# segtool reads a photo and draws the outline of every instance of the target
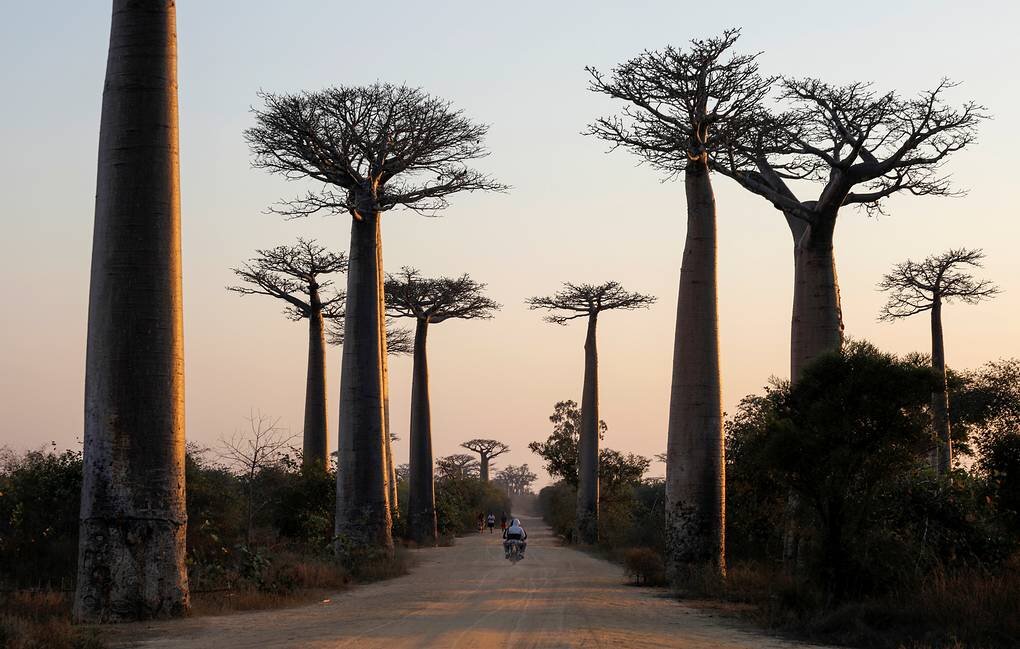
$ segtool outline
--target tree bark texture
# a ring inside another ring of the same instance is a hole
[[[437,536],[437,524],[435,506],[433,457],[431,435],[430,400],[428,383],[427,346],[428,321],[418,318],[415,332],[413,366],[410,430],[410,479],[408,499],[409,523],[408,531],[411,538],[420,545],[435,545]]]
[[[685,173],[685,184],[688,212],[687,235],[680,274],[668,434],[666,494],[667,504],[667,562],[672,579],[680,578],[686,566],[711,563],[721,572],[725,571],[725,472],[721,403],[718,332],[716,215],[714,198],[707,166],[703,161],[691,161]]]
[[[345,338],[342,355],[339,426],[336,531],[338,542],[392,548],[392,536],[385,451],[387,445],[384,411],[384,365],[382,331],[381,233],[379,213],[365,210],[352,220],[346,305]]]
[[[318,465],[325,469],[329,466],[328,441],[325,346],[323,320],[317,292],[313,289],[310,302],[313,308],[308,320],[309,326],[308,359],[306,381],[303,442],[303,463],[307,466]]]
[[[936,451],[937,455],[936,468],[937,474],[941,477],[948,476],[952,466],[952,453],[951,426],[949,418],[949,406],[943,333],[941,314],[942,305],[940,297],[936,295],[931,310],[932,360],[932,366],[938,377],[937,389],[932,393],[932,414],[936,437]]]
[[[190,606],[185,564],[184,397],[175,3],[171,1],[114,0],[109,52],[102,106],[86,354],[84,456],[77,585],[73,617],[82,623],[113,622],[183,615]]]
[[[835,266],[833,239],[836,216],[821,218],[817,224],[800,225],[801,233],[795,244],[794,258],[795,262],[794,293],[791,336],[791,380],[795,382],[808,364],[823,353],[839,351],[843,340],[843,325],[838,282]]]
[[[485,482],[489,482],[489,471],[490,459],[489,455],[483,452],[484,453],[480,453],[480,477],[481,481]]]
[[[599,450],[598,427],[599,416],[598,405],[598,365],[596,340],[597,312],[588,316],[588,325],[584,348],[585,357],[583,390],[581,408],[581,429],[579,439],[578,460],[577,526],[581,543],[594,544],[598,539],[598,510],[599,488],[598,462]]]

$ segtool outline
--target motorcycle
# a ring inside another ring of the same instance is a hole
[[[514,565],[523,558],[521,551],[522,545],[521,541],[513,540],[508,541],[509,550],[507,559]]]

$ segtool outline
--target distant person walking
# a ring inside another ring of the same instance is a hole
[[[507,516],[505,511],[504,510],[501,514],[501,531],[505,531],[506,530],[507,522]]]
[[[487,524],[490,534],[494,533],[495,519],[494,514],[490,512],[486,520]]]
[[[485,526],[485,517],[484,512],[479,512],[477,519],[477,527],[480,534]]]

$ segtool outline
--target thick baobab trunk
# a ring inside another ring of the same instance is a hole
[[[417,323],[414,344],[410,429],[410,452],[408,508],[408,535],[416,542],[423,545],[435,545],[437,536],[437,524],[435,508],[433,462],[427,356],[426,352],[428,324],[427,320],[419,319]]]
[[[791,380],[795,382],[808,364],[823,353],[839,351],[843,340],[843,325],[838,282],[835,266],[833,240],[835,215],[820,218],[818,223],[800,225],[800,237],[795,242],[794,260],[795,264],[794,292],[791,337]]]
[[[934,426],[936,434],[936,449],[937,453],[936,470],[940,477],[948,476],[952,466],[952,452],[951,427],[949,417],[949,407],[941,311],[941,299],[936,295],[931,310],[932,366],[937,374],[938,380],[937,388],[932,395],[932,413]]]
[[[484,453],[480,453],[480,477],[481,481],[485,482],[489,482],[489,469],[490,459],[489,455],[483,452]]]
[[[317,308],[319,300],[316,290],[312,288],[311,303],[313,310],[308,319],[309,323],[308,360],[307,366],[303,442],[303,465],[308,466],[319,466],[325,468],[329,467],[328,443],[325,346],[323,320],[321,309]]]
[[[385,387],[383,378],[382,305],[380,214],[364,209],[352,222],[345,320],[345,340],[342,355],[338,454],[336,533],[341,544],[366,545],[392,548],[392,536],[385,457],[386,437],[384,410]]]
[[[680,275],[668,435],[666,493],[667,505],[667,557],[670,574],[674,580],[681,578],[685,569],[693,564],[711,563],[721,572],[725,573],[725,474],[719,360],[716,264],[716,222],[715,203],[707,166],[703,161],[692,161],[685,172],[688,219],[687,235]]]
[[[175,6],[172,0],[141,2],[114,1],[109,54],[102,106],[86,355],[84,449],[77,587],[73,615],[80,622],[113,622],[180,615],[188,611],[189,597],[185,559],[186,516],[184,475],[185,441]]]
[[[599,493],[598,458],[599,450],[598,427],[599,416],[598,409],[598,381],[596,337],[597,313],[592,313],[588,319],[588,325],[584,349],[585,354],[584,377],[581,410],[581,428],[579,440],[578,460],[577,527],[581,543],[594,544],[598,539],[598,503]]]

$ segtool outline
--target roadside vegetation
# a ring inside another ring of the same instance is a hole
[[[841,353],[825,355],[810,366],[795,387],[776,381],[761,394],[746,397],[726,423],[727,570],[725,579],[709,569],[671,585],[680,597],[690,600],[718,599],[749,604],[752,618],[767,627],[815,640],[864,647],[1014,647],[1020,632],[1020,516],[1020,361],[994,361],[974,371],[949,372],[953,443],[959,459],[947,480],[937,477],[931,458],[933,434],[930,413],[932,386],[939,382],[926,357],[895,358],[863,342],[850,342]],[[643,464],[634,456],[627,463],[604,465],[599,540],[594,549],[623,564],[634,584],[664,585],[663,483],[619,470]],[[539,501],[546,521],[568,542],[573,539],[574,495],[570,472],[562,472],[558,483],[542,490]],[[554,472],[558,457],[571,450],[560,419],[556,414],[551,441],[532,445]],[[791,513],[787,501],[792,491],[803,505],[794,512],[799,548],[795,565],[784,565],[784,541]]]

